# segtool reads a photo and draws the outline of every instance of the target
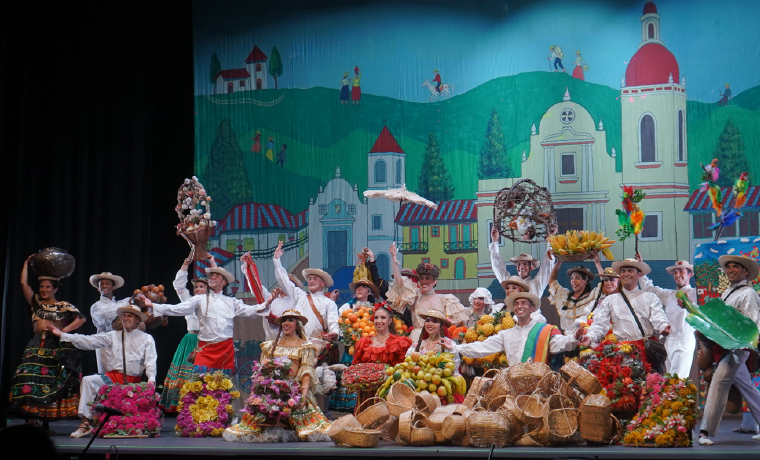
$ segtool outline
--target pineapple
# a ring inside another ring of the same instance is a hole
[[[511,315],[505,314],[501,320],[501,325],[502,325],[504,329],[508,329],[514,327],[515,324],[513,319]]]
[[[474,328],[469,328],[465,334],[464,339],[466,343],[470,343],[474,342],[478,340],[478,334],[475,330]]]
[[[487,337],[491,336],[494,332],[494,325],[490,323],[482,324],[479,328],[479,332],[480,332]]]
[[[494,319],[495,318],[491,315],[482,315],[478,321],[478,325],[482,325],[486,324],[493,323]]]

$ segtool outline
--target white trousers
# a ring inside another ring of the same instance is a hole
[[[749,355],[749,351],[735,350],[728,350],[718,364],[710,384],[700,429],[711,435],[715,435],[719,427],[726,404],[731,385],[736,385],[747,404],[756,422],[760,413],[760,392],[754,386],[745,363]]]
[[[99,390],[105,383],[101,375],[97,374],[83,377],[81,382],[80,391],[80,399],[78,411],[81,418],[89,418],[91,415],[91,405],[95,398]]]
[[[683,379],[689,378],[691,372],[696,342],[696,338],[693,332],[689,333],[684,332],[667,336],[664,344],[667,352],[667,359],[665,365],[666,372],[672,374],[676,374]]]

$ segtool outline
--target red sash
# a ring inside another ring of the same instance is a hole
[[[111,379],[114,384],[124,384],[125,382],[123,373],[115,370],[113,370],[106,373],[105,375]],[[141,383],[141,376],[132,376],[126,375],[126,381],[130,383]]]
[[[210,343],[199,340],[195,356],[194,365],[199,366],[203,366],[214,369],[235,369],[235,352],[232,338],[216,343]]]

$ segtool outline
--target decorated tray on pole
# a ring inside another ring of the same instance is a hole
[[[192,248],[191,255],[193,260],[205,260],[207,255],[205,247],[208,240],[214,233],[216,221],[211,220],[210,205],[212,199],[207,194],[205,189],[195,175],[190,179],[186,179],[178,190],[176,211],[181,222],[177,225],[177,234],[183,237]]]
[[[541,187],[529,179],[521,179],[510,188],[505,188],[499,191],[494,201],[494,213],[493,224],[502,236],[516,242],[537,243],[545,241],[549,234],[550,228],[556,224],[556,217],[551,195],[547,187]]]

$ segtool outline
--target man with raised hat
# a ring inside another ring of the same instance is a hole
[[[529,359],[546,363],[550,362],[553,355],[574,349],[578,341],[572,337],[562,335],[557,327],[536,320],[530,316],[540,305],[540,298],[531,292],[517,292],[509,295],[505,301],[505,308],[513,312],[517,319],[515,326],[503,330],[481,342],[477,342],[458,344],[448,339],[441,340],[443,346],[448,349],[458,351],[461,355],[473,358],[481,358],[496,353],[505,353],[509,365],[525,362]]]
[[[651,269],[648,264],[634,259],[613,262],[612,267],[615,272],[619,274],[621,288],[619,292],[607,296],[594,313],[593,322],[584,335],[580,340],[581,345],[587,346],[600,341],[609,331],[611,325],[613,333],[618,341],[642,341],[651,336],[666,335],[670,333],[671,328],[661,302],[654,293],[639,290],[638,285],[641,277],[650,273]]]
[[[154,316],[187,316],[195,313],[199,322],[198,346],[194,359],[194,372],[201,373],[219,370],[229,375],[233,375],[235,368],[235,352],[232,339],[235,317],[252,317],[265,315],[275,297],[279,295],[276,289],[264,304],[248,305],[240,299],[224,295],[223,291],[226,286],[234,281],[234,276],[222,267],[206,268],[208,279],[208,289],[205,295],[196,295],[176,305],[164,304],[155,304],[145,297],[140,300],[148,307],[152,307]]]
[[[100,292],[100,299],[91,306],[90,311],[90,315],[98,333],[108,332],[113,330],[112,322],[118,317],[117,310],[120,306],[125,306],[129,304],[129,297],[120,300],[116,300],[113,292],[124,285],[124,279],[109,272],[103,272],[99,274],[93,275],[89,278],[90,284]],[[103,365],[111,359],[107,356],[111,349],[105,348],[95,349],[98,370],[99,374],[105,372]]]
[[[664,306],[667,318],[671,327],[671,332],[664,341],[668,357],[665,366],[666,372],[677,375],[681,378],[688,378],[691,372],[694,352],[696,345],[695,329],[684,320],[689,313],[681,306],[681,301],[677,299],[676,293],[681,290],[694,305],[697,301],[696,289],[690,286],[689,282],[694,272],[692,264],[685,260],[677,260],[675,264],[666,268],[667,272],[673,276],[677,289],[665,289],[657,286],[645,275],[640,278],[639,283],[641,289],[655,294]],[[636,260],[641,260],[639,255]]]
[[[89,420],[92,411],[90,406],[102,385],[133,383],[139,383],[144,372],[149,382],[155,384],[157,355],[154,338],[138,328],[139,323],[149,318],[136,305],[128,305],[117,307],[117,314],[121,319],[123,327],[120,331],[113,330],[92,335],[85,335],[65,333],[52,325],[47,328],[63,342],[69,342],[77,348],[83,350],[109,349],[108,361],[104,362],[105,372],[83,377],[81,383],[78,413],[83,423],[70,437],[77,438],[90,434],[92,430]]]
[[[324,294],[324,289],[333,286],[333,279],[328,273],[320,269],[308,268],[302,271],[303,278],[307,281],[308,293],[297,297],[297,291],[292,283],[288,282],[288,275],[280,260],[284,252],[281,242],[274,253],[275,276],[279,285],[284,287],[288,296],[294,301],[296,309],[309,320],[305,327],[307,338],[319,338],[331,342],[337,340],[340,331],[338,323],[338,308],[335,302]]]
[[[724,350],[716,366],[707,396],[699,436],[699,445],[712,445],[713,441],[708,437],[717,433],[728,397],[729,391],[732,385],[737,387],[756,422],[760,424],[760,394],[753,384],[746,363],[751,352],[742,348],[732,350]],[[746,257],[730,255],[722,255],[718,261],[730,284],[721,296],[726,305],[736,308],[739,312],[760,326],[760,297],[749,282],[757,278],[760,271],[760,267],[756,261]],[[760,440],[760,435],[754,435],[753,440]]]

